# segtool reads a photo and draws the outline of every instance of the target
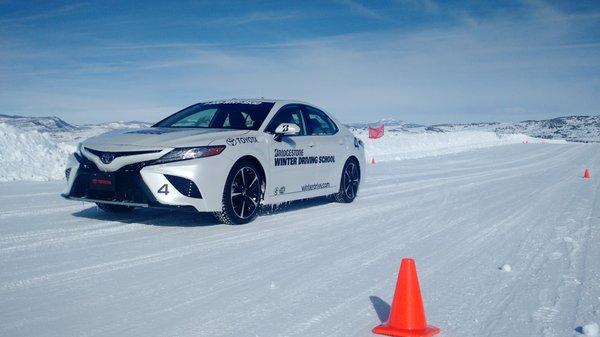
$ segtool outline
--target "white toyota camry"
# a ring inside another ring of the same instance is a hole
[[[149,128],[113,131],[86,140],[79,144],[77,152],[70,156],[66,170],[68,186],[63,196],[69,199],[93,202],[106,212],[125,212],[137,207],[163,207],[192,208],[200,212],[213,212],[223,223],[242,224],[252,221],[256,217],[261,206],[327,195],[333,195],[338,202],[349,203],[355,199],[364,170],[365,160],[363,143],[333,117],[315,106],[296,101],[248,99],[204,102],[190,106],[168,117]]]

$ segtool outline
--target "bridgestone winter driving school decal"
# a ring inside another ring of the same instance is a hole
[[[277,166],[305,165],[314,164],[331,163],[335,163],[335,156],[328,155],[324,156],[304,156],[304,149],[292,149],[286,150],[274,149],[274,165]]]

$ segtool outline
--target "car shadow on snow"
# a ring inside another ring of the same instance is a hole
[[[110,213],[102,211],[96,206],[92,206],[82,210],[72,213],[73,216],[83,218],[105,221],[114,221],[127,224],[136,223],[154,226],[173,227],[188,227],[207,226],[222,225],[209,213],[200,213],[189,209],[175,210],[168,209],[138,208],[128,213]],[[334,201],[329,197],[319,197],[315,198],[288,202],[276,205],[265,205],[259,212],[259,216],[277,215],[284,213],[327,204]]]
[[[329,196],[324,196],[322,197],[318,197],[306,199],[297,200],[283,203],[275,205],[264,205],[259,213],[260,216],[275,215],[304,209],[327,204],[334,202],[333,198]]]
[[[139,208],[127,213],[110,213],[102,211],[97,206],[93,206],[80,211],[72,213],[73,216],[78,217],[97,220],[119,222],[127,224],[136,223],[153,226],[170,227],[186,227],[211,226],[220,224],[211,214],[186,211],[163,209],[153,209]]]

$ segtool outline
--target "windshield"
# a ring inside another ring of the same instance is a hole
[[[213,102],[201,103],[191,106],[176,113],[153,125],[153,127],[186,128],[221,128],[247,130],[258,130],[274,104],[267,102],[239,101],[224,101],[220,102]]]

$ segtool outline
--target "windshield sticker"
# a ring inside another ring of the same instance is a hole
[[[239,144],[247,144],[258,143],[258,139],[256,137],[250,136],[249,137],[245,137],[229,138],[226,139],[226,143],[231,146],[235,146]]]
[[[335,156],[327,155],[329,156],[304,156],[304,149],[291,149],[287,150],[275,149],[274,156],[274,166],[281,166],[304,165],[314,164],[333,163],[335,162]]]
[[[229,99],[231,100],[227,100],[213,101],[205,102],[204,104],[210,105],[223,104],[242,104],[259,105],[263,103],[262,101],[241,100],[235,99]]]

